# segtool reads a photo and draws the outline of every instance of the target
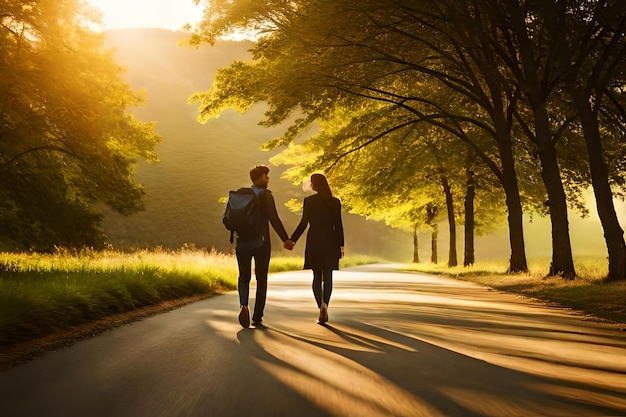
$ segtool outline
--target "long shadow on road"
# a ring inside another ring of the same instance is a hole
[[[331,325],[313,325],[314,309],[308,308],[309,320],[303,321],[298,311],[304,303],[312,304],[311,295],[281,289],[282,283],[275,283],[269,298],[271,316],[282,318],[264,331],[241,331],[239,339],[265,373],[308,399],[309,403],[336,415],[383,416],[466,416],[470,417],[539,416],[626,416],[626,340],[617,333],[582,321],[568,311],[548,308],[514,296],[451,280],[398,274],[380,275],[370,280],[357,273],[344,272],[336,281],[331,311]]]
[[[238,335],[243,348],[247,349],[266,373],[307,398],[310,404],[336,415],[385,416],[461,416],[471,417],[502,416],[613,416],[626,415],[626,402],[624,390],[604,388],[592,381],[585,383],[524,372],[497,365],[419,340],[419,334],[407,335],[374,324],[352,320],[342,321],[338,324],[318,326],[327,333],[306,334],[278,328],[267,328],[263,331],[243,331]]]

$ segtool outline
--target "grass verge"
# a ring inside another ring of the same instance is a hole
[[[112,316],[173,300],[200,295],[208,295],[236,288],[236,263],[232,257],[214,252],[181,250],[175,252],[157,251],[140,251],[132,253],[106,252],[57,253],[53,255],[0,253],[0,350],[63,330]]]
[[[291,271],[302,270],[304,261],[302,257],[272,257],[270,264],[270,272],[273,273]],[[340,260],[340,268],[384,262],[383,260],[368,256],[360,256],[352,256],[346,257]]]
[[[0,253],[0,353],[15,346],[72,329],[77,329],[77,334],[96,332],[107,327],[106,320],[122,323],[143,316],[153,310],[166,309],[215,294],[236,289],[238,273],[236,260],[233,255],[184,248],[177,251],[148,250],[129,253],[84,251],[79,253],[61,252],[52,255]],[[302,269],[303,259],[296,257],[275,257],[270,264],[270,273]],[[356,256],[342,260],[342,267],[375,262],[372,258]]]
[[[545,302],[576,310],[586,314],[588,319],[620,324],[623,330],[626,325],[626,282],[613,282],[609,283],[602,281],[607,273],[606,258],[598,258],[583,257],[574,259],[578,276],[573,280],[565,280],[557,276],[545,277],[549,267],[550,259],[535,259],[529,260],[529,272],[525,274],[507,274],[507,262],[480,262],[470,267],[457,267],[449,268],[442,264],[413,264],[406,266],[408,270],[436,274],[440,274],[453,277],[457,279],[474,282],[500,290],[522,295]]]

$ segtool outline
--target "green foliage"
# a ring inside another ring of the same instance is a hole
[[[591,185],[587,166],[581,162],[581,133],[575,122],[582,117],[563,94],[582,79],[589,90],[603,88],[597,102],[606,94],[612,98],[613,110],[623,126],[623,107],[618,105],[623,88],[620,63],[613,58],[624,55],[624,7],[615,2],[584,2],[577,0],[541,5],[534,2],[414,1],[330,1],[254,2],[234,0],[211,3],[195,33],[194,42],[210,41],[238,30],[256,30],[260,39],[253,51],[254,62],[225,69],[200,104],[204,116],[214,116],[233,103],[245,102],[241,109],[261,100],[270,106],[262,125],[278,125],[295,113],[299,116],[281,136],[267,143],[268,148],[293,144],[314,121],[322,131],[304,143],[319,156],[308,159],[303,167],[301,155],[282,159],[300,174],[332,167],[334,179],[349,208],[377,214],[395,223],[394,214],[372,208],[370,188],[375,189],[383,202],[389,196],[395,202],[407,196],[416,176],[425,181],[445,178],[452,185],[453,193],[459,196],[465,174],[476,167],[463,164],[476,156],[500,184],[507,197],[496,197],[491,178],[479,198],[481,205],[507,204],[512,249],[511,270],[526,270],[522,226],[522,206],[531,213],[550,214],[555,227],[554,252],[560,256],[557,268],[566,268],[563,253],[569,251],[566,203],[585,214],[581,191]],[[593,53],[585,56],[567,55],[557,41],[560,30],[576,39],[573,43]],[[611,171],[611,181],[619,183],[625,172]],[[595,100],[588,95],[582,102],[589,104]],[[358,182],[358,187],[337,178]],[[359,174],[369,167],[369,177]],[[576,83],[566,80],[575,73]],[[586,30],[576,32],[577,23]],[[610,190],[602,198],[611,200]]]
[[[263,34],[253,52],[254,61],[247,64],[237,63],[220,71],[211,89],[206,93],[194,95],[194,100],[200,104],[201,118],[216,117],[224,108],[235,107],[244,111],[255,101],[265,101],[271,106],[262,124],[270,125],[282,122],[294,111],[300,115],[282,136],[266,144],[268,148],[292,144],[314,120],[319,127],[319,132],[271,161],[294,166],[286,175],[293,178],[319,170],[329,172],[330,167],[346,207],[356,213],[374,216],[374,203],[389,208],[385,201],[387,193],[392,200],[406,200],[408,192],[415,201],[404,201],[404,205],[413,204],[406,214],[425,204],[412,189],[425,183],[434,182],[450,168],[456,172],[447,176],[455,183],[467,146],[450,138],[460,134],[499,174],[497,150],[484,136],[494,131],[483,108],[468,100],[467,83],[457,73],[455,81],[438,62],[430,58],[427,48],[419,47],[420,42],[401,30],[390,30],[386,23],[396,12],[407,20],[403,30],[412,31],[410,12],[397,5],[366,2],[356,8],[345,2],[326,3],[322,7],[306,0],[288,5],[229,2],[207,9],[207,18],[198,28],[196,40],[209,39],[254,21],[257,28],[263,26]],[[385,215],[379,210],[375,217],[412,230],[417,219],[398,216],[399,211]],[[446,47],[441,34],[428,32],[424,36],[438,37],[432,48],[441,54]],[[280,9],[280,25],[275,25],[275,15],[268,11]],[[451,94],[450,82],[467,95]],[[422,187],[420,194],[435,195],[442,194]],[[247,19],[240,19],[245,8]],[[476,131],[470,138],[468,133],[472,128]]]
[[[344,209],[371,219],[384,221],[387,225],[411,232],[415,229],[429,230],[435,219],[429,219],[425,208],[430,205],[445,206],[441,180],[442,176],[450,177],[457,203],[457,216],[463,217],[461,201],[465,193],[464,172],[469,169],[478,173],[478,219],[483,233],[498,224],[497,218],[503,219],[501,195],[496,185],[496,180],[486,167],[474,158],[468,161],[468,154],[473,154],[470,149],[429,125],[408,122],[397,115],[394,107],[369,104],[352,113],[340,108],[335,109],[333,117],[318,121],[318,130],[302,143],[290,143],[286,149],[270,160],[277,165],[285,164],[291,166],[283,175],[294,182],[318,170],[325,171],[336,188],[337,194],[342,200]],[[378,134],[387,126],[399,127],[382,135]]]
[[[0,189],[0,222],[11,226],[2,229],[0,240],[3,247],[42,250],[51,250],[55,245],[80,246],[103,246],[104,238],[100,224],[101,216],[95,207],[99,203],[104,203],[119,212],[128,214],[142,209],[143,188],[132,180],[136,158],[158,161],[153,149],[160,139],[155,133],[155,123],[140,123],[126,112],[127,108],[141,104],[143,98],[131,92],[120,76],[122,70],[102,48],[103,37],[90,31],[88,25],[94,18],[93,12],[80,1],[64,0],[55,2],[39,1],[1,4],[0,45],[4,53],[0,69]]]
[[[145,91],[149,99],[146,104],[131,111],[141,120],[158,120],[158,132],[164,138],[157,148],[161,162],[157,164],[138,163],[136,179],[146,190],[145,202],[146,210],[129,216],[123,216],[106,209],[103,227],[111,245],[121,250],[161,246],[173,250],[185,244],[194,244],[198,247],[214,247],[220,251],[229,252],[233,250],[222,222],[225,201],[219,202],[230,190],[249,184],[248,172],[251,164],[264,163],[272,166],[268,161],[277,151],[266,152],[259,149],[263,142],[280,133],[281,127],[266,128],[256,125],[266,106],[256,105],[246,115],[226,110],[219,119],[213,119],[204,124],[197,123],[195,107],[186,102],[192,93],[208,86],[207,76],[212,77],[218,68],[236,60],[245,60],[253,43],[246,42],[220,41],[211,47],[204,45],[199,48],[180,47],[178,41],[189,36],[185,33],[154,29],[130,29],[107,32],[106,48],[115,48],[115,59],[129,69],[123,76],[133,88]],[[405,259],[404,254],[410,247],[410,237],[399,231],[389,229],[382,224],[351,216],[344,225],[350,253],[360,253],[384,257],[398,261]],[[288,231],[294,230],[299,220],[297,215],[284,208],[284,202],[292,198],[299,199],[298,207],[304,195],[301,189],[281,178],[283,167],[271,167],[270,187],[275,197],[280,217]],[[272,241],[272,248],[277,255],[293,254],[282,248],[282,242]],[[387,242],[381,246],[374,243],[381,239]]]

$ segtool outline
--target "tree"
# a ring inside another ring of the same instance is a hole
[[[563,166],[564,158],[557,162],[556,145],[565,138],[567,130],[576,131],[576,121],[583,127],[577,134],[584,137],[589,159],[589,167],[599,215],[604,229],[609,256],[609,278],[614,279],[625,279],[626,253],[623,236],[613,205],[613,196],[609,184],[608,170],[603,155],[598,113],[608,104],[614,114],[623,114],[623,108],[616,104],[614,87],[623,83],[619,69],[626,53],[626,39],[623,31],[626,26],[626,6],[623,2],[607,1],[565,0],[554,2],[521,2],[508,0],[489,4],[489,10],[503,15],[496,17],[507,41],[500,51],[508,62],[528,101],[534,117],[534,132],[527,128],[528,135],[537,145],[542,165],[542,173],[549,197],[549,210],[553,227],[553,264],[551,273],[571,278],[575,275],[568,238],[566,238],[567,218],[565,195],[558,173],[559,163]],[[559,112],[568,111],[563,105],[569,100],[574,113],[560,117]]]
[[[474,230],[475,220],[474,216],[475,212],[475,204],[476,182],[475,173],[471,166],[471,160],[470,163],[466,170],[466,191],[464,201],[465,224],[464,232],[464,266],[469,266],[475,264],[474,239]]]
[[[0,43],[3,52],[0,64],[0,222],[8,227],[2,229],[1,239],[5,248],[48,250],[56,246],[102,246],[105,238],[99,225],[102,215],[97,211],[98,203],[104,203],[119,212],[128,214],[142,209],[143,188],[132,180],[136,158],[152,161],[158,160],[153,150],[160,139],[155,133],[155,123],[140,123],[126,112],[127,108],[141,104],[143,97],[131,92],[120,76],[122,69],[114,63],[111,53],[102,50],[103,35],[92,33],[88,26],[98,15],[78,0],[65,0],[54,2],[32,0],[24,2],[0,2]]]
[[[468,158],[463,150],[458,149],[460,143],[445,135],[438,134],[438,130],[428,125],[408,125],[382,136],[378,137],[382,126],[401,125],[398,121],[390,123],[395,108],[370,102],[357,112],[338,109],[334,117],[319,121],[316,132],[304,140],[293,143],[271,160],[275,164],[286,164],[292,167],[284,174],[295,183],[317,170],[325,171],[339,188],[337,192],[344,202],[343,207],[353,213],[379,220],[384,220],[389,226],[414,232],[414,255],[418,252],[415,241],[417,230],[432,227],[434,219],[427,220],[424,214],[427,206],[446,205],[450,229],[449,266],[456,266],[456,218],[462,216],[462,211],[454,209],[453,195],[460,195],[463,189],[460,179],[468,168]],[[478,181],[481,208],[489,208],[481,188],[489,176],[487,171],[485,180]],[[479,210],[479,217],[494,219],[494,210]],[[484,174],[485,169],[471,160],[474,169]],[[359,147],[354,144],[369,142],[368,146]],[[344,153],[342,146],[351,142]]]
[[[415,160],[403,161],[407,151],[403,146],[408,146],[410,138],[406,137],[398,143],[388,138],[355,152],[351,152],[338,160],[327,152],[332,153],[336,150],[326,146],[329,141],[341,142],[340,137],[351,136],[356,132],[368,136],[372,131],[366,119],[372,122],[380,119],[380,113],[356,118],[359,122],[345,117],[339,110],[335,119],[320,121],[317,132],[302,142],[292,143],[284,150],[269,160],[274,164],[291,166],[282,174],[295,185],[314,172],[324,171],[334,185],[335,195],[341,199],[343,209],[353,214],[359,215],[371,220],[382,221],[390,227],[413,233],[414,241],[413,258],[415,262],[419,262],[419,256],[417,236],[418,231],[431,226],[424,222],[423,210],[426,202],[430,202],[435,191],[432,183],[423,181],[421,164]],[[295,201],[288,204],[295,212],[301,208],[301,202]]]
[[[473,1],[363,1],[358,3],[343,1],[302,0],[290,2],[214,2],[194,40],[211,39],[235,28],[254,29],[265,34],[254,51],[255,64],[237,64],[221,74],[215,89],[194,98],[201,104],[202,117],[215,116],[222,108],[234,105],[244,108],[259,100],[269,102],[271,108],[264,123],[277,124],[299,109],[301,115],[284,136],[269,145],[276,146],[287,144],[314,120],[328,117],[337,106],[358,109],[364,100],[379,101],[406,113],[380,129],[374,140],[411,124],[429,123],[467,143],[499,180],[506,195],[511,248],[510,271],[525,271],[526,265],[522,228],[522,203],[515,167],[528,156],[538,155],[542,185],[548,197],[525,203],[527,207],[539,207],[540,202],[547,202],[542,210],[550,214],[553,228],[553,260],[550,273],[572,278],[575,274],[569,240],[567,203],[578,205],[577,195],[566,195],[567,186],[575,190],[578,185],[564,183],[564,179],[583,178],[576,165],[562,167],[569,156],[558,158],[557,145],[566,150],[563,139],[573,122],[572,116],[565,114],[562,99],[563,72],[555,64],[567,64],[567,59],[559,60],[558,30],[545,29],[555,13],[575,27],[577,19],[593,28],[596,22],[585,13],[587,9],[606,4],[621,17],[623,12],[616,2],[561,1],[554,7],[536,2],[519,2],[511,0]],[[618,19],[607,26],[604,45],[617,44],[622,37]],[[606,68],[617,68],[622,49],[616,47]],[[359,149],[372,143],[348,141],[344,145]],[[531,147],[512,133],[521,131],[530,139]],[[533,197],[539,194],[533,191],[524,195]],[[593,56],[603,56],[600,49]],[[608,84],[594,83],[594,88]]]
[[[235,27],[258,29],[266,33],[254,50],[255,64],[237,63],[218,73],[215,83],[207,93],[195,95],[191,100],[200,103],[201,120],[218,115],[224,108],[233,107],[243,111],[257,101],[267,101],[271,108],[263,124],[270,125],[282,122],[298,108],[302,114],[284,136],[269,144],[274,147],[287,144],[314,120],[325,117],[338,105],[359,107],[359,100],[375,100],[392,105],[405,112],[405,124],[430,123],[458,137],[472,147],[499,180],[506,194],[511,245],[510,272],[527,271],[523,238],[521,201],[516,176],[511,133],[512,111],[516,101],[516,92],[502,75],[493,71],[493,65],[484,65],[481,72],[477,71],[475,63],[467,60],[463,39],[453,39],[446,16],[435,16],[432,10],[420,11],[405,2],[336,2],[326,3],[302,1],[289,3],[273,2],[246,4],[235,2],[213,4],[196,34],[195,42],[204,39],[209,41]],[[450,107],[450,90],[464,97],[465,111],[458,114],[458,98]],[[493,142],[484,144],[485,133],[493,138]],[[403,126],[387,127],[381,134]],[[426,1],[422,6],[427,9],[431,3]]]
[[[546,31],[550,37],[558,36],[562,40],[555,54],[554,69],[561,77],[559,85],[563,87],[576,109],[585,143],[597,210],[603,229],[609,257],[609,267],[608,280],[626,280],[626,245],[613,202],[614,193],[611,188],[611,176],[607,161],[611,161],[608,154],[611,144],[612,131],[621,130],[621,137],[626,131],[624,127],[626,116],[623,105],[625,60],[626,56],[626,3],[617,1],[576,1],[572,0],[553,5],[546,5],[538,10],[541,20],[546,22]],[[623,173],[619,172],[613,178],[618,184],[623,182]],[[620,171],[618,163],[613,171]],[[559,18],[554,20],[555,10]]]
[[[575,278],[575,273],[568,227],[568,219],[566,197],[561,179],[553,137],[550,128],[550,118],[548,108],[548,97],[551,92],[552,84],[549,73],[544,72],[537,55],[546,54],[546,49],[555,46],[554,42],[543,45],[539,30],[533,31],[529,26],[533,24],[531,11],[525,10],[518,1],[496,1],[482,3],[468,2],[467,9],[463,6],[458,12],[463,16],[473,12],[477,16],[488,16],[484,19],[473,19],[485,23],[485,27],[478,27],[474,24],[467,28],[487,33],[486,51],[501,56],[517,85],[527,101],[532,113],[532,123],[526,120],[518,119],[524,126],[533,125],[525,129],[530,139],[537,145],[538,153],[542,168],[540,171],[547,191],[552,228],[552,241],[553,255],[549,275],[561,275],[567,278]],[[459,20],[466,21],[462,16]]]

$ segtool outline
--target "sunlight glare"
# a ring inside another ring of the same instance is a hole
[[[195,24],[202,18],[203,5],[194,5],[193,0],[87,0],[90,4],[103,12],[103,26],[100,30],[107,30],[127,28],[161,28],[175,31],[180,30],[186,23]]]

